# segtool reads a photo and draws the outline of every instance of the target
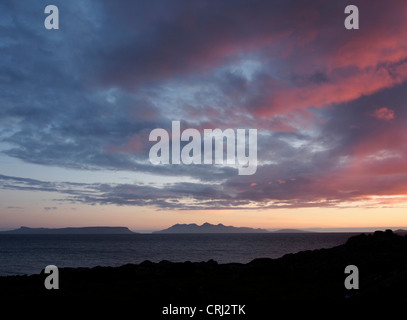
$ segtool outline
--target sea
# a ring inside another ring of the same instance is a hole
[[[0,276],[32,274],[37,274],[48,265],[55,265],[59,267],[77,267],[118,266],[131,263],[137,264],[147,260],[154,262],[165,260],[175,262],[183,262],[187,261],[196,262],[207,261],[212,259],[220,263],[247,263],[257,258],[279,258],[286,254],[302,251],[333,247],[345,243],[348,238],[359,233],[248,233],[244,234],[147,234],[85,235],[36,235],[0,234]]]

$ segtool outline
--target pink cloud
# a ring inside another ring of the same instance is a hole
[[[386,120],[390,120],[394,119],[395,114],[393,110],[387,108],[387,107],[383,107],[381,108],[376,110],[370,115],[378,119]]]
[[[312,84],[307,86],[301,87],[279,84],[279,90],[269,96],[266,104],[253,109],[256,116],[268,116],[276,114],[284,114],[299,109],[306,109],[310,107],[316,107],[320,108],[329,105],[352,101],[364,95],[370,95],[380,90],[398,85],[407,80],[407,63],[403,63],[392,67],[390,71],[387,67],[371,68],[352,74],[334,77],[331,81],[320,84]]]

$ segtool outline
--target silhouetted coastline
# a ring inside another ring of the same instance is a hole
[[[45,273],[28,276],[14,276],[0,277],[0,299],[51,299],[72,298],[86,300],[104,299],[142,301],[235,301],[325,300],[340,301],[354,301],[376,299],[399,301],[407,301],[407,236],[398,235],[389,230],[384,231],[377,231],[373,234],[362,234],[352,237],[343,245],[331,248],[288,254],[278,259],[256,259],[246,264],[231,263],[219,265],[216,261],[175,263],[166,261],[155,263],[148,261],[138,264],[129,264],[118,267],[66,268],[59,268],[60,290],[45,290],[44,285]],[[343,272],[348,264],[359,267],[360,289],[347,290],[343,284],[347,275]]]
[[[1,231],[0,234],[22,234],[26,235],[39,234],[96,234],[133,234],[133,232],[126,227],[105,227],[101,226],[93,227],[78,227],[56,228],[32,228],[23,226],[17,229],[6,231]]]

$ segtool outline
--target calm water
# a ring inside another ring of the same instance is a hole
[[[342,244],[355,233],[316,233],[294,234],[271,234],[145,234],[123,235],[10,235],[0,234],[0,275],[10,275],[39,273],[46,266],[52,264],[61,267],[119,266],[128,263],[140,263],[145,260],[156,262],[167,260],[175,262],[192,261],[206,261],[212,258],[220,263],[238,262],[246,263],[256,258],[264,257],[277,258],[289,253],[294,253],[299,251],[333,247]]]

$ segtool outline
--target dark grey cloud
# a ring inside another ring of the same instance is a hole
[[[49,211],[58,210],[58,207],[52,206],[54,207],[46,207],[42,208],[46,211]]]

